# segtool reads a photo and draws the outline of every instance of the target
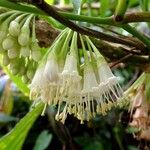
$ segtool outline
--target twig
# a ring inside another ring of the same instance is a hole
[[[88,28],[84,28],[80,26],[79,26],[74,23],[70,21],[66,18],[64,17],[55,10],[52,6],[47,4],[46,2],[42,1],[39,3],[32,3],[42,10],[55,19],[64,25],[77,32],[83,34],[93,37],[107,41],[115,43],[118,43],[126,45],[135,47],[139,48],[135,42],[125,39],[124,39],[117,37],[112,36],[104,33],[93,30]]]
[[[110,68],[112,68],[123,61],[132,56],[134,54],[129,53],[131,54],[128,54],[122,58],[118,60],[111,65],[110,64]]]

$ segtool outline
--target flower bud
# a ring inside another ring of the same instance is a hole
[[[2,43],[2,45],[3,49],[8,50],[8,49],[12,49],[14,47],[15,43],[15,39],[13,37],[9,36],[7,38],[6,37]]]
[[[36,50],[32,50],[34,51],[31,51],[31,56],[34,61],[38,62],[40,60],[42,56],[41,51]]]
[[[40,49],[40,48],[36,42],[35,42],[31,44],[31,56],[33,60],[38,62],[41,58],[42,56]]]
[[[7,53],[4,53],[3,56],[3,65],[5,66],[9,65],[10,61],[9,57],[8,57]]]
[[[7,36],[7,32],[3,31],[3,29],[1,29],[0,32],[0,43],[2,43],[2,42],[6,37]]]
[[[12,60],[10,63],[10,70],[11,70],[13,75],[17,75],[19,71],[19,66],[18,61]]]
[[[0,43],[0,53],[3,53],[5,51]]]
[[[25,74],[22,78],[23,82],[27,84],[29,81],[29,79]]]
[[[15,58],[19,56],[19,46],[18,48],[17,46],[13,48],[8,50],[8,57],[11,59]]]
[[[32,80],[33,77],[35,72],[33,68],[29,68],[27,71],[27,77]]]
[[[23,46],[25,47],[21,47],[20,51],[20,55],[24,57],[29,57],[30,55],[30,50],[29,46]]]
[[[29,44],[30,35],[30,31],[28,26],[23,26],[21,30],[21,32],[18,38],[18,41],[21,46],[25,46]]]
[[[22,65],[19,71],[19,75],[24,75],[26,72],[26,68],[23,66]]]
[[[9,26],[8,30],[10,34],[11,35],[15,37],[17,37],[19,35],[20,31],[20,27],[19,23],[15,21],[11,21],[10,25]]]

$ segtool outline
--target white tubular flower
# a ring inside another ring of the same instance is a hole
[[[77,67],[77,58],[76,60],[75,56],[69,54],[68,56],[67,54],[67,56],[64,68],[61,74],[60,75],[61,80],[62,78],[62,82],[64,86],[69,86],[74,83],[79,82],[81,80],[81,76],[79,74]],[[64,85],[65,84],[67,85]]]
[[[44,77],[43,79],[43,74],[45,67],[44,69],[44,65],[42,65],[38,67],[37,71],[36,71],[31,83],[29,86],[30,88],[30,99],[35,99],[39,97],[41,90],[46,82],[45,81]]]
[[[97,112],[99,113],[106,114],[106,111],[111,109],[112,106],[116,105],[116,103],[120,102],[120,98],[122,97],[123,93],[123,92],[117,80],[117,77],[114,76],[110,68],[104,58],[97,49],[88,37],[87,40],[89,43],[95,54],[94,57],[96,58],[97,64],[97,69],[99,81],[99,91],[100,95],[98,96],[96,100],[98,104],[97,107]]]
[[[51,83],[54,83],[52,82],[57,83],[58,81],[59,66],[57,60],[53,57],[49,57],[51,58],[48,58],[45,66],[44,73],[43,71],[44,79],[45,77],[47,81]]]
[[[105,86],[106,90],[104,91],[108,91],[108,96],[110,100],[116,100],[120,98],[121,97],[122,97],[123,92],[117,80],[117,77],[113,75],[113,74],[110,68],[106,62],[102,62],[99,66],[98,68],[98,72],[100,77],[100,89],[104,89]]]

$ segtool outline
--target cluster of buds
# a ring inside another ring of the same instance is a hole
[[[38,62],[41,58],[41,53],[39,45],[38,47],[38,42],[36,38],[35,29],[35,16],[32,14],[24,13],[17,11],[11,11],[0,14],[0,52],[3,56],[3,65],[8,66],[14,75],[18,75],[22,76],[23,80],[23,81],[27,83],[31,81],[33,77],[38,64]]]
[[[72,114],[76,117],[84,124],[84,121],[88,121],[92,118],[97,114],[105,115],[112,107],[122,103],[123,92],[119,84],[118,85],[117,77],[114,76],[106,61],[92,42],[87,36],[79,35],[71,30],[67,28],[61,32],[61,33],[56,39],[46,54],[43,58],[36,72],[30,85],[31,92],[30,93],[30,98],[33,99],[42,100],[45,104],[44,113],[47,105],[57,105],[57,111],[55,119],[64,123],[66,118],[67,118],[67,114]],[[78,48],[77,44],[77,40],[81,42],[81,48]]]

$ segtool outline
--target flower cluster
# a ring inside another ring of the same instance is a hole
[[[88,121],[97,114],[105,115],[113,106],[116,106],[122,102],[121,99],[123,95],[123,91],[117,81],[117,77],[114,76],[106,61],[92,42],[87,36],[79,35],[71,30],[67,28],[61,32],[61,33],[54,42],[41,62],[30,85],[31,90],[30,95],[31,99],[35,99],[42,100],[45,104],[45,109],[47,105],[57,105],[57,111],[55,119],[64,123],[67,116],[67,114],[72,114],[76,117],[83,123],[84,121]],[[78,48],[77,41],[81,43],[81,48]]]
[[[38,40],[37,42],[35,31],[35,19],[34,15],[17,11],[9,11],[4,13],[0,14],[0,52],[3,56],[3,65],[8,66],[14,75],[19,75],[23,76],[23,81],[27,82],[31,81],[33,77],[38,64],[37,62],[41,59],[41,53],[40,49],[38,45]]]

